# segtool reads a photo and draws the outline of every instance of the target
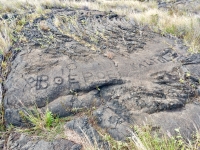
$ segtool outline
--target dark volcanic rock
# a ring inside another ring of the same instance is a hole
[[[94,128],[90,125],[89,120],[87,117],[83,117],[81,118],[75,119],[71,121],[70,121],[66,124],[66,128],[76,131],[78,134],[87,139],[91,141],[92,144],[98,143],[98,147],[101,149],[104,149],[109,150],[109,146],[108,143],[106,143]]]
[[[93,111],[90,117],[95,117],[99,126],[105,129],[115,138],[120,140],[129,135],[127,129],[131,126],[138,123],[147,122],[150,117],[152,122],[163,127],[164,129],[172,131],[179,126],[185,134],[193,121],[200,125],[200,120],[195,119],[200,114],[200,106],[192,103],[198,100],[198,96],[200,71],[199,55],[194,55],[190,56],[187,52],[185,46],[173,39],[166,38],[151,32],[146,28],[141,29],[140,27],[115,14],[106,14],[102,12],[96,11],[83,10],[75,11],[67,9],[59,9],[52,12],[45,17],[38,18],[31,23],[25,25],[21,34],[27,39],[28,43],[18,43],[12,48],[21,50],[12,62],[11,69],[4,86],[6,90],[4,98],[5,114],[6,123],[20,126],[24,125],[20,117],[19,112],[24,107],[30,108],[35,104],[44,111],[47,106],[53,113],[62,117],[74,115],[79,112],[84,112],[88,110]],[[84,128],[85,132],[89,132],[93,131],[92,124],[88,123],[86,128],[80,118],[79,123]],[[187,129],[182,122],[183,117],[174,120],[173,118],[179,118],[181,113],[187,114]],[[78,130],[74,125],[78,122],[74,120],[67,124],[71,129]],[[174,124],[163,120],[172,120]]]
[[[35,138],[27,136],[23,134],[16,133],[12,133],[9,137],[7,142],[4,148],[4,149],[15,150],[40,150],[60,150],[81,150],[82,146],[78,144],[75,144],[75,143],[68,140],[60,139],[55,140],[51,142],[49,142]]]
[[[163,126],[161,127],[166,131],[170,131],[172,135],[175,134],[175,130],[173,129],[180,129],[178,128],[182,129],[180,130],[183,136],[183,137],[187,137],[191,138],[192,134],[193,135],[199,130],[200,126],[199,121],[200,123],[200,118],[199,116],[200,112],[199,105],[191,104],[187,104],[184,109],[178,110],[178,109],[173,111],[167,112],[169,111],[164,112],[156,113],[148,117],[149,120],[153,120],[153,122],[159,126]],[[164,116],[166,117],[163,117]]]

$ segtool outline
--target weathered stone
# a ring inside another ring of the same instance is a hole
[[[8,138],[6,145],[5,145],[4,149],[21,150],[39,150],[37,149],[46,150],[80,150],[82,146],[78,144],[75,144],[75,143],[68,140],[63,139],[59,139],[49,142],[42,140],[38,138],[31,137],[23,134],[17,133],[12,133]]]
[[[86,117],[81,117],[83,118],[78,118],[66,123],[66,128],[76,131],[77,133],[86,139],[90,140],[86,142],[90,143],[91,142],[93,144],[97,143],[99,148],[108,150],[110,149],[108,143],[103,140],[102,138],[98,133],[91,125],[89,122],[89,119]]]
[[[62,117],[75,115],[80,112],[93,111],[90,117],[95,117],[99,126],[106,129],[116,139],[121,140],[129,135],[127,129],[133,125],[148,120],[147,118],[151,118],[153,123],[158,124],[165,129],[173,133],[173,128],[177,128],[177,124],[182,123],[182,118],[175,120],[170,128],[166,128],[170,122],[164,124],[158,119],[172,119],[172,117],[177,117],[182,113],[186,113],[191,119],[187,120],[189,129],[192,122],[200,123],[200,121],[193,117],[191,111],[195,111],[199,116],[199,104],[190,109],[194,101],[198,101],[199,82],[200,70],[199,54],[191,55],[187,53],[187,49],[179,39],[163,37],[150,31],[147,27],[142,29],[132,21],[128,21],[124,18],[111,13],[108,15],[102,12],[97,11],[81,10],[76,11],[68,9],[56,9],[46,17],[37,18],[31,23],[25,25],[22,31],[22,35],[27,39],[28,43],[17,43],[12,49],[18,48],[21,50],[12,62],[11,69],[4,86],[6,90],[4,98],[5,113],[5,117],[7,125],[11,124],[19,126],[24,125],[18,112],[25,107],[31,109],[35,104],[44,111],[48,107],[53,113]],[[85,133],[93,132],[92,124],[84,124],[84,118],[79,118],[79,120],[73,120],[66,125],[79,133],[78,125],[84,128]],[[44,31],[36,26],[42,21],[46,21],[49,29]],[[54,24],[54,17],[60,18],[59,26]],[[187,132],[185,128],[182,132]],[[47,148],[49,143],[45,143]],[[62,20],[59,16],[63,16]]]
[[[0,149],[3,149],[5,141],[6,140],[0,140]]]

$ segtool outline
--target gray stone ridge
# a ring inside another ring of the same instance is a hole
[[[14,53],[18,48],[18,54],[13,56],[13,60],[11,64],[11,69],[4,86],[5,90],[3,102],[5,109],[5,117],[7,125],[12,124],[16,126],[24,126],[24,123],[18,112],[26,108],[30,109],[35,105],[42,110],[46,110],[47,106],[55,114],[61,117],[74,116],[82,112],[91,111],[90,116],[84,116],[96,118],[97,125],[101,128],[105,129],[116,139],[120,140],[129,135],[127,128],[135,124],[141,124],[145,122],[161,126],[165,130],[169,130],[173,132],[174,128],[180,127],[185,134],[192,132],[193,128],[192,123],[194,122],[199,129],[200,121],[199,117],[200,111],[199,100],[200,88],[199,84],[200,70],[200,54],[187,54],[187,48],[181,40],[175,38],[162,36],[152,32],[146,27],[142,27],[138,25],[132,20],[128,20],[111,12],[107,13],[98,11],[63,9],[54,9],[46,16],[35,19],[32,23],[26,23],[20,35],[26,38],[27,43],[15,43],[12,49]],[[77,120],[72,120],[72,124],[68,125],[72,129],[76,124]],[[92,122],[87,122],[91,125],[88,125],[92,127]],[[163,120],[173,120],[171,122]],[[85,130],[87,129],[82,125]]]

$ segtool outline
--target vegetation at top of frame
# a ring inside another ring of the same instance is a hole
[[[199,28],[200,24],[200,20],[199,16],[191,13],[186,6],[181,6],[176,5],[176,1],[172,0],[165,0],[170,4],[166,10],[160,9],[158,7],[158,3],[156,0],[144,1],[133,0],[129,1],[115,1],[97,0],[93,2],[82,0],[78,1],[70,0],[66,0],[62,1],[58,0],[36,0],[32,1],[20,0],[9,0],[11,1],[2,0],[0,3],[0,12],[1,16],[5,18],[9,17],[13,13],[21,14],[25,14],[28,16],[22,17],[19,21],[11,17],[9,23],[5,22],[0,24],[0,28],[1,32],[0,37],[0,47],[1,53],[8,49],[12,45],[12,41],[16,40],[12,35],[13,30],[18,31],[21,29],[26,22],[31,22],[31,20],[51,11],[51,8],[62,8],[67,7],[82,8],[86,7],[93,10],[108,11],[112,11],[116,13],[121,15],[125,15],[127,19],[134,19],[142,26],[147,25],[154,31],[164,35],[169,34],[176,36],[184,40],[186,45],[189,46],[189,52],[196,53],[200,51],[200,32]],[[197,5],[192,6],[192,11],[200,11],[200,7],[197,2]]]

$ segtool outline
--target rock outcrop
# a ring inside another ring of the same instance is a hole
[[[32,137],[27,136],[23,134],[15,133],[11,133],[9,137],[7,142],[4,148],[4,149],[21,150],[39,150],[37,149],[46,150],[81,150],[82,146],[78,144],[75,144],[75,143],[68,140],[62,139],[58,139],[51,142],[49,142],[39,139]]]
[[[146,27],[140,27],[132,20],[126,20],[123,16],[119,16],[111,12],[107,13],[82,9],[78,10],[68,9],[53,9],[51,13],[36,19],[32,22],[25,24],[20,36],[24,38],[26,42],[19,42],[15,43],[12,49],[13,53],[13,60],[11,65],[11,69],[4,86],[5,90],[5,95],[3,100],[5,109],[5,117],[7,125],[12,124],[16,126],[24,126],[24,122],[18,113],[26,108],[30,109],[35,105],[42,110],[46,110],[47,107],[55,114],[61,117],[73,116],[82,112],[90,111],[89,115],[82,116],[66,123],[66,126],[78,132],[78,127],[82,127],[89,136],[93,130],[101,142],[101,140],[91,122],[86,118],[94,117],[98,126],[104,129],[116,139],[121,140],[130,135],[127,129],[134,124],[151,123],[171,132],[176,128],[180,127],[181,130],[186,136],[194,130],[193,122],[199,129],[200,121],[199,117],[200,111],[199,99],[200,89],[199,83],[200,71],[200,54],[187,54],[187,48],[181,40],[171,37],[164,37],[152,32]],[[35,146],[40,146],[41,141]],[[53,143],[45,143],[48,145]]]

